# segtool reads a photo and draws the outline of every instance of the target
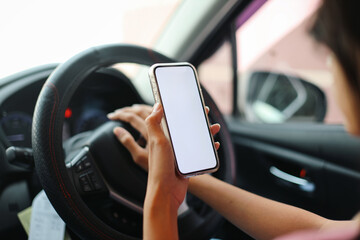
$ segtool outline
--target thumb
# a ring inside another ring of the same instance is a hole
[[[149,136],[152,135],[154,135],[163,134],[161,126],[161,122],[163,115],[163,109],[161,104],[160,103],[156,103],[153,108],[152,112],[151,113],[146,119],[145,121],[147,126]]]

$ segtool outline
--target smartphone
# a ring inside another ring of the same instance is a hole
[[[163,131],[170,141],[174,153],[176,169],[180,175],[187,177],[214,172],[219,168],[219,161],[213,138],[210,131],[210,126],[208,117],[206,113],[203,97],[196,70],[190,63],[163,63],[152,65],[149,71],[149,76],[155,101],[161,103],[164,111],[164,115],[162,125]]]

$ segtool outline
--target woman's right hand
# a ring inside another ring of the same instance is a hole
[[[147,171],[148,169],[148,157],[149,153],[147,144],[146,143],[148,139],[146,126],[145,119],[150,115],[152,111],[152,106],[140,104],[136,104],[131,106],[118,109],[111,113],[107,115],[110,120],[118,120],[129,123],[132,127],[138,131],[141,135],[138,141],[135,141],[134,137],[125,129],[121,127],[116,127],[113,131],[117,138],[130,153],[135,163]]]
[[[152,107],[148,105],[140,104],[136,104],[131,106],[118,109],[113,112],[108,114],[108,118],[111,120],[118,120],[123,121],[128,123],[140,133],[141,135],[140,139],[137,142],[133,137],[128,131],[120,127],[115,127],[114,132],[120,142],[125,146],[130,153],[135,163],[147,171],[148,169],[148,158],[149,152],[147,142],[148,139],[146,127],[145,120],[152,112]],[[213,124],[210,128],[212,136],[216,134],[220,131],[220,124]],[[216,150],[220,147],[220,142],[215,142]],[[206,112],[209,113],[209,108],[206,106]]]

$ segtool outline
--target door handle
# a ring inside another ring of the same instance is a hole
[[[271,174],[277,178],[282,180],[288,183],[290,183],[296,186],[303,191],[308,192],[314,192],[315,190],[315,184],[312,182],[306,179],[300,178],[287,173],[281,170],[274,166],[271,166],[269,170]]]

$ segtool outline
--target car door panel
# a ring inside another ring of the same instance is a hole
[[[237,159],[238,185],[248,190],[267,197],[303,208],[317,213],[323,216],[336,219],[349,219],[359,210],[360,196],[360,165],[356,156],[360,156],[360,140],[348,135],[342,126],[318,124],[257,124],[244,123],[235,118],[229,117],[227,120],[232,136]]]
[[[354,213],[360,210],[360,173],[357,171],[351,170],[335,164],[329,163],[325,163],[325,176],[327,197],[327,201],[328,209],[332,212],[329,212],[329,217],[337,219],[347,219],[353,217]]]

